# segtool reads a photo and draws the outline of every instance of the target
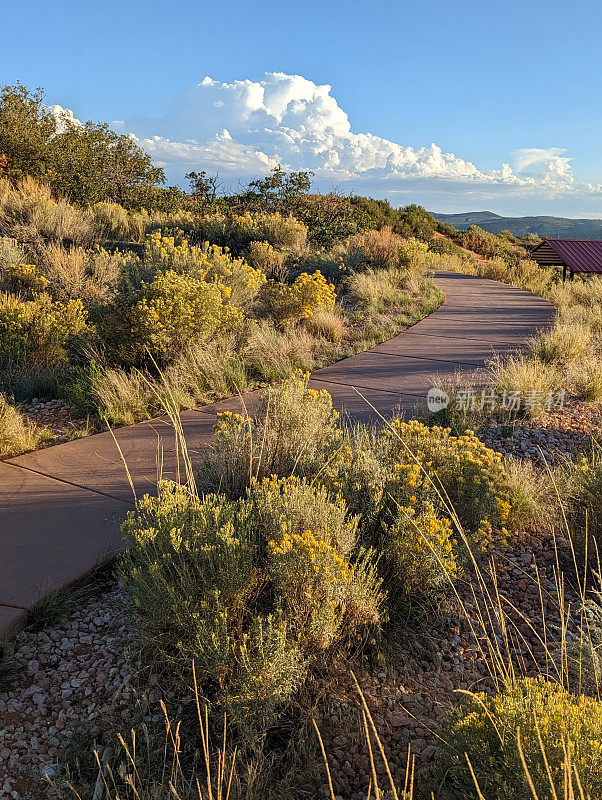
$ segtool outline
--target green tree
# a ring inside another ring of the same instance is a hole
[[[70,122],[66,124],[64,131],[56,135],[49,144],[50,158],[52,166],[51,182],[53,187],[65,195],[73,202],[82,204],[111,201],[130,207],[140,205],[141,197],[151,189],[165,182],[163,169],[153,166],[150,156],[129,136],[116,134],[107,124],[87,122],[84,126]]]
[[[282,208],[290,207],[298,200],[308,193],[311,187],[311,177],[314,173],[310,171],[300,171],[287,173],[279,164],[265,178],[253,181],[249,184],[247,192],[242,197],[251,200],[255,200],[267,206]]]
[[[50,158],[49,143],[57,130],[57,118],[43,106],[44,91],[39,88],[32,92],[18,82],[15,86],[6,85],[0,89],[0,174],[6,175],[11,181],[15,182],[29,175],[38,178],[44,177],[49,167]]]
[[[40,87],[31,93],[22,83],[0,87],[0,171],[14,183],[29,175],[49,183],[52,189],[62,193],[75,203],[85,204],[111,200],[127,206],[141,205],[156,195],[165,178],[162,168],[153,166],[150,156],[129,136],[116,134],[106,124],[87,122],[84,126],[64,116],[54,114],[44,105],[44,92]]]

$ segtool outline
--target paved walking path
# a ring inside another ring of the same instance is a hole
[[[26,622],[28,608],[42,595],[82,577],[104,556],[120,548],[119,525],[135,500],[122,458],[127,464],[136,497],[154,490],[159,462],[164,477],[175,477],[174,434],[167,420],[157,419],[110,432],[105,432],[0,462],[0,633],[10,633]],[[330,391],[336,408],[355,420],[367,421],[376,415],[370,404],[384,416],[401,408],[406,412],[423,403],[434,374],[451,376],[460,370],[478,373],[491,353],[512,351],[541,328],[552,324],[554,309],[542,299],[511,286],[467,275],[439,272],[435,277],[447,300],[437,311],[391,340],[314,373],[310,384]],[[210,445],[217,411],[241,408],[239,397],[182,413],[182,423],[193,461],[198,464]],[[248,392],[244,399],[248,410],[255,408],[260,392]]]

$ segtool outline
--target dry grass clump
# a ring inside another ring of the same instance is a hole
[[[360,272],[354,272],[347,278],[347,287],[350,295],[357,306],[365,312],[373,315],[385,313],[395,308],[402,308],[412,302],[413,297],[418,294],[419,279],[405,269],[392,268],[388,269],[370,269]]]
[[[0,393],[0,458],[8,458],[36,448],[46,437],[46,430],[37,426],[28,420]]]
[[[546,363],[534,356],[520,354],[511,356],[504,360],[500,359],[494,360],[490,366],[493,384],[497,392],[503,394],[518,393],[521,399],[521,406],[534,416],[540,414],[546,403],[547,398],[566,387],[562,374],[554,363]]]
[[[109,300],[116,291],[121,272],[123,257],[120,253],[112,253],[100,248],[91,251],[80,247],[65,247],[55,242],[47,245],[43,250],[44,274],[59,296],[80,298],[87,302],[101,302]]]
[[[98,410],[100,416],[112,425],[130,425],[139,420],[151,418],[156,415],[160,405],[152,384],[146,376],[138,370],[127,371],[119,368],[107,368],[98,372],[91,380],[90,395]]]
[[[346,333],[346,324],[340,313],[336,310],[320,309],[304,321],[304,326],[313,336],[322,337],[331,342],[336,343],[342,341]],[[304,366],[300,364],[297,366]]]
[[[378,270],[400,269],[419,273],[424,271],[428,265],[428,246],[416,239],[407,239],[395,234],[389,227],[385,227],[380,230],[368,230],[350,237],[345,242],[337,251],[340,255],[346,267],[354,271],[367,269]]]
[[[117,368],[97,368],[90,377],[90,393],[102,419],[113,425],[130,425],[141,419],[153,418],[165,407],[184,409],[206,404],[245,391],[248,387],[249,377],[239,351],[240,344],[235,337],[226,336],[210,341],[194,341],[165,369],[155,376],[135,368],[129,371]]]
[[[549,332],[541,332],[531,343],[531,352],[544,363],[555,363],[559,365],[564,365],[587,356],[592,352],[593,337],[590,328],[579,322],[573,323],[560,320]]]
[[[11,266],[25,263],[26,259],[26,255],[24,249],[17,240],[7,237],[0,237],[0,272]]]
[[[594,356],[583,361],[579,364],[577,369],[572,374],[572,379],[577,393],[589,402],[598,402],[602,401],[602,362],[599,357]]]
[[[245,364],[250,374],[260,380],[270,382],[287,378],[294,370],[311,371],[316,365],[316,339],[309,331],[299,327],[289,327],[283,330],[276,329],[266,321],[261,321],[252,327],[244,347],[243,356]]]
[[[549,298],[557,307],[561,318],[565,318],[568,322],[577,321],[588,326],[598,334],[602,334],[602,278],[598,276],[591,276],[584,280],[577,279],[556,285],[550,293]]]
[[[46,241],[55,241],[67,245],[90,246],[96,241],[96,232],[92,212],[75,207],[62,198],[54,198],[49,187],[27,177],[14,188],[7,179],[0,179],[0,234],[14,238],[35,248],[40,246]]]

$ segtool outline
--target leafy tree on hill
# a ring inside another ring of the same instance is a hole
[[[254,199],[267,208],[289,206],[310,191],[312,171],[292,171],[288,173],[279,164],[265,178],[253,181],[249,185],[245,196],[250,202]]]
[[[44,104],[44,96],[42,88],[32,92],[19,83],[14,86],[3,86],[0,91],[0,171],[15,183],[29,175],[43,180],[73,202],[83,204],[111,201],[127,206],[139,205],[164,183],[165,177],[162,169],[153,165],[150,157],[129,136],[116,134],[107,124],[89,122],[83,125],[51,113]]]
[[[49,144],[56,131],[57,120],[45,107],[43,101],[43,90],[39,88],[30,93],[25,86],[18,83],[14,86],[3,86],[0,90],[0,154],[3,158],[0,173],[6,175],[11,181],[15,182],[29,175],[38,178],[45,176],[50,166],[50,157]]]
[[[380,230],[384,227],[390,227],[393,232],[406,237],[418,238],[429,242],[438,226],[437,221],[421,206],[413,204],[399,209],[393,208],[388,201],[354,195],[350,200],[366,214],[368,218],[366,226]]]
[[[68,124],[64,132],[56,135],[49,144],[52,168],[51,181],[53,186],[73,202],[81,204],[111,201],[127,206],[138,205],[139,192],[164,182],[165,178],[163,170],[152,165],[151,156],[146,153],[128,136],[115,134],[107,124],[87,122],[84,126]]]

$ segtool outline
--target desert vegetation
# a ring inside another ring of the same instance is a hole
[[[329,394],[309,387],[310,370],[382,341],[436,308],[442,298],[429,274],[436,268],[468,272],[536,291],[557,306],[557,322],[520,352],[490,364],[491,387],[501,394],[568,391],[572,403],[594,408],[602,398],[600,282],[559,284],[558,275],[528,260],[528,240],[441,225],[418,205],[396,210],[383,200],[311,193],[311,175],[276,169],[235,196],[220,196],[216,177],[190,172],[190,191],[164,186],[162,174],[138,148],[101,125],[58,126],[39,95],[17,85],[0,92],[0,458],[36,447],[52,436],[26,417],[20,405],[33,397],[63,398],[96,426],[127,424],[165,412],[171,419],[182,464],[180,482],[163,481],[131,509],[122,528],[128,547],[91,590],[45,598],[30,614],[34,624],[0,658],[0,713],[7,713],[0,767],[17,771],[21,732],[29,737],[18,790],[19,796],[119,800],[210,800],[214,798],[341,798],[594,800],[602,790],[601,666],[602,610],[599,563],[602,473],[599,430],[590,425],[574,452],[561,458],[543,446],[515,457],[492,442],[487,408],[460,409],[461,384],[445,387],[453,399],[446,411],[423,420],[394,417],[371,426],[352,426],[339,419]],[[265,385],[255,414],[224,412],[216,420],[213,445],[198,472],[188,459],[178,411]],[[538,431],[545,411],[534,404],[496,420],[496,429]],[[67,662],[70,680],[46,684],[45,668],[62,676]],[[41,780],[35,752],[47,755]],[[44,709],[29,732],[29,711]]]
[[[346,796],[336,742],[344,735],[349,746],[366,754],[364,796],[411,798],[595,797],[600,785],[599,604],[595,576],[583,567],[584,511],[599,504],[599,459],[545,468],[519,464],[484,445],[470,429],[456,435],[448,428],[395,418],[377,427],[342,427],[327,392],[308,388],[308,376],[299,371],[278,385],[268,388],[255,415],[224,413],[217,419],[213,449],[197,475],[189,468],[182,483],[163,482],[131,511],[123,528],[129,547],[116,566],[129,633],[128,658],[141,672],[131,680],[136,692],[81,750],[69,750],[52,784],[58,797],[93,797],[94,787],[102,786],[106,797],[255,797]],[[466,663],[440,698],[434,760],[423,760],[420,742],[391,740],[392,717],[384,717],[362,676],[377,668],[398,669],[395,652],[400,645],[412,653],[427,618],[442,638],[449,617],[464,631]],[[344,728],[335,726],[327,709],[345,685]],[[537,542],[549,565],[519,559],[526,541]],[[149,718],[149,696],[162,696],[161,712]],[[523,565],[520,578],[504,568],[509,563]],[[520,580],[523,594],[511,589]]]
[[[217,196],[217,178],[192,171],[189,192],[162,185],[165,176],[129,138],[116,136],[105,125],[80,125],[54,116],[44,107],[42,95],[19,86],[3,88],[0,98],[0,152],[4,154],[0,176],[0,387],[7,403],[17,407],[34,399],[61,399],[89,431],[151,417],[161,409],[166,391],[180,408],[192,407],[288,376],[296,368],[308,370],[379,343],[435,309],[443,298],[428,275],[432,266],[428,243],[434,220],[417,206],[398,211],[378,201],[312,194],[310,173],[285,173],[280,167],[236,196]],[[26,450],[43,437],[23,436],[20,448],[12,438],[9,451]]]

